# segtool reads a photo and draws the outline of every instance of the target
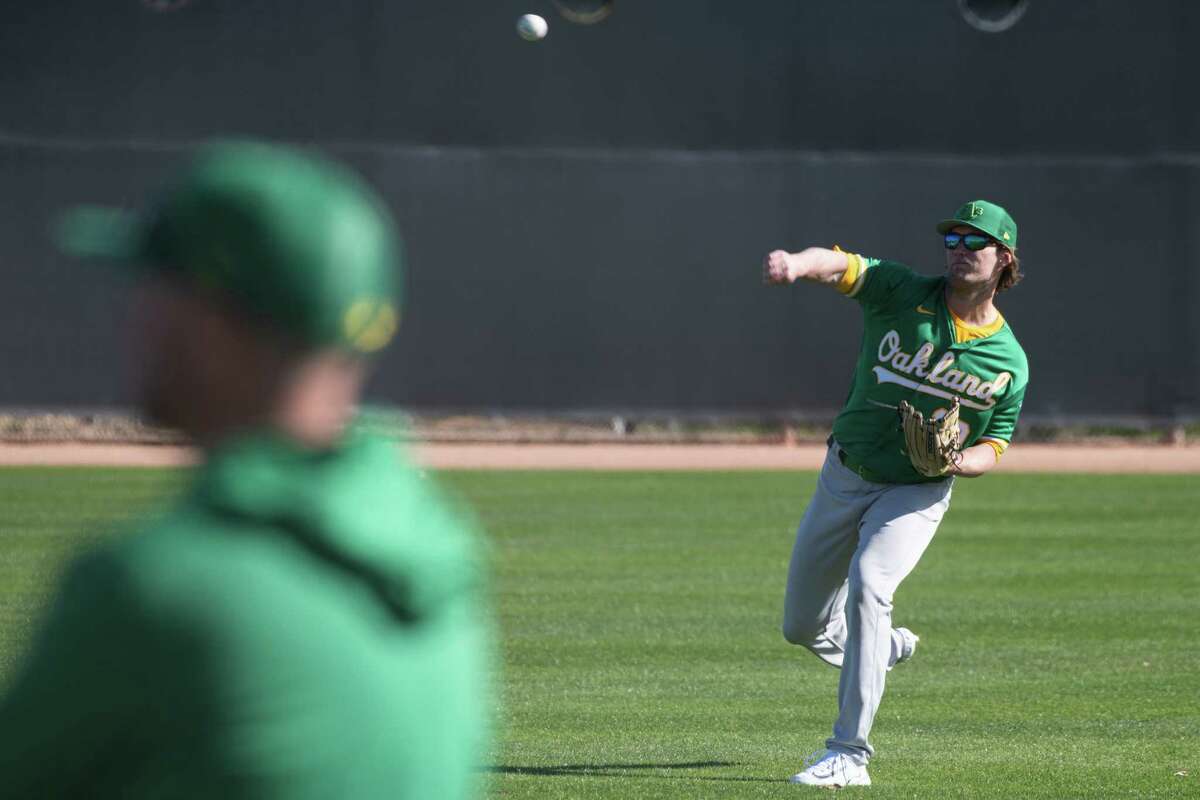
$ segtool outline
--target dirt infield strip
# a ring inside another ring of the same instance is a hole
[[[758,469],[769,470],[818,469],[826,449],[819,445],[782,446],[776,445],[672,445],[600,444],[574,445],[421,444],[412,447],[415,460],[431,469],[630,470],[639,469],[697,471]],[[1170,473],[1200,473],[1200,447],[1105,445],[1070,446],[1029,444],[1016,446],[1005,455],[999,469],[1014,472]],[[0,466],[184,466],[195,462],[197,456],[187,448],[153,445],[73,444],[0,444]]]

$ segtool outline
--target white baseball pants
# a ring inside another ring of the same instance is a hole
[[[881,701],[887,672],[900,655],[902,640],[890,623],[894,591],[915,566],[931,541],[950,502],[953,479],[925,484],[883,484],[866,481],[841,463],[836,442],[830,447],[813,497],[799,525],[789,567],[782,633],[788,642],[806,647],[825,662],[841,669],[839,685],[839,715],[826,748],[849,755],[860,764],[865,764],[875,752],[867,739]]]

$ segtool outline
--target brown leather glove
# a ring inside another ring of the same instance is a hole
[[[955,398],[948,412],[942,418],[926,420],[921,413],[905,400],[900,403],[898,409],[908,457],[917,472],[927,477],[938,477],[947,474],[961,459],[959,432],[959,400]]]

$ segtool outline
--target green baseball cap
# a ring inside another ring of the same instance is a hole
[[[945,234],[955,227],[964,225],[972,227],[992,237],[1014,251],[1017,245],[1017,226],[1006,210],[1000,206],[985,200],[975,200],[964,204],[957,210],[953,218],[945,220],[937,224],[937,232]]]
[[[60,219],[56,237],[61,248],[70,254],[122,262],[138,274],[176,277],[197,288],[218,290],[249,315],[315,346],[338,346],[363,355],[379,350],[393,338],[399,322],[399,271],[402,267],[401,243],[382,201],[351,171],[333,162],[284,147],[251,142],[229,142],[206,147],[146,215],[116,209],[90,207],[73,209]]]

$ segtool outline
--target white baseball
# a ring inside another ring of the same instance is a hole
[[[543,17],[535,14],[525,14],[518,19],[516,27],[519,35],[524,39],[528,41],[538,41],[544,38],[548,32],[548,23]]]

